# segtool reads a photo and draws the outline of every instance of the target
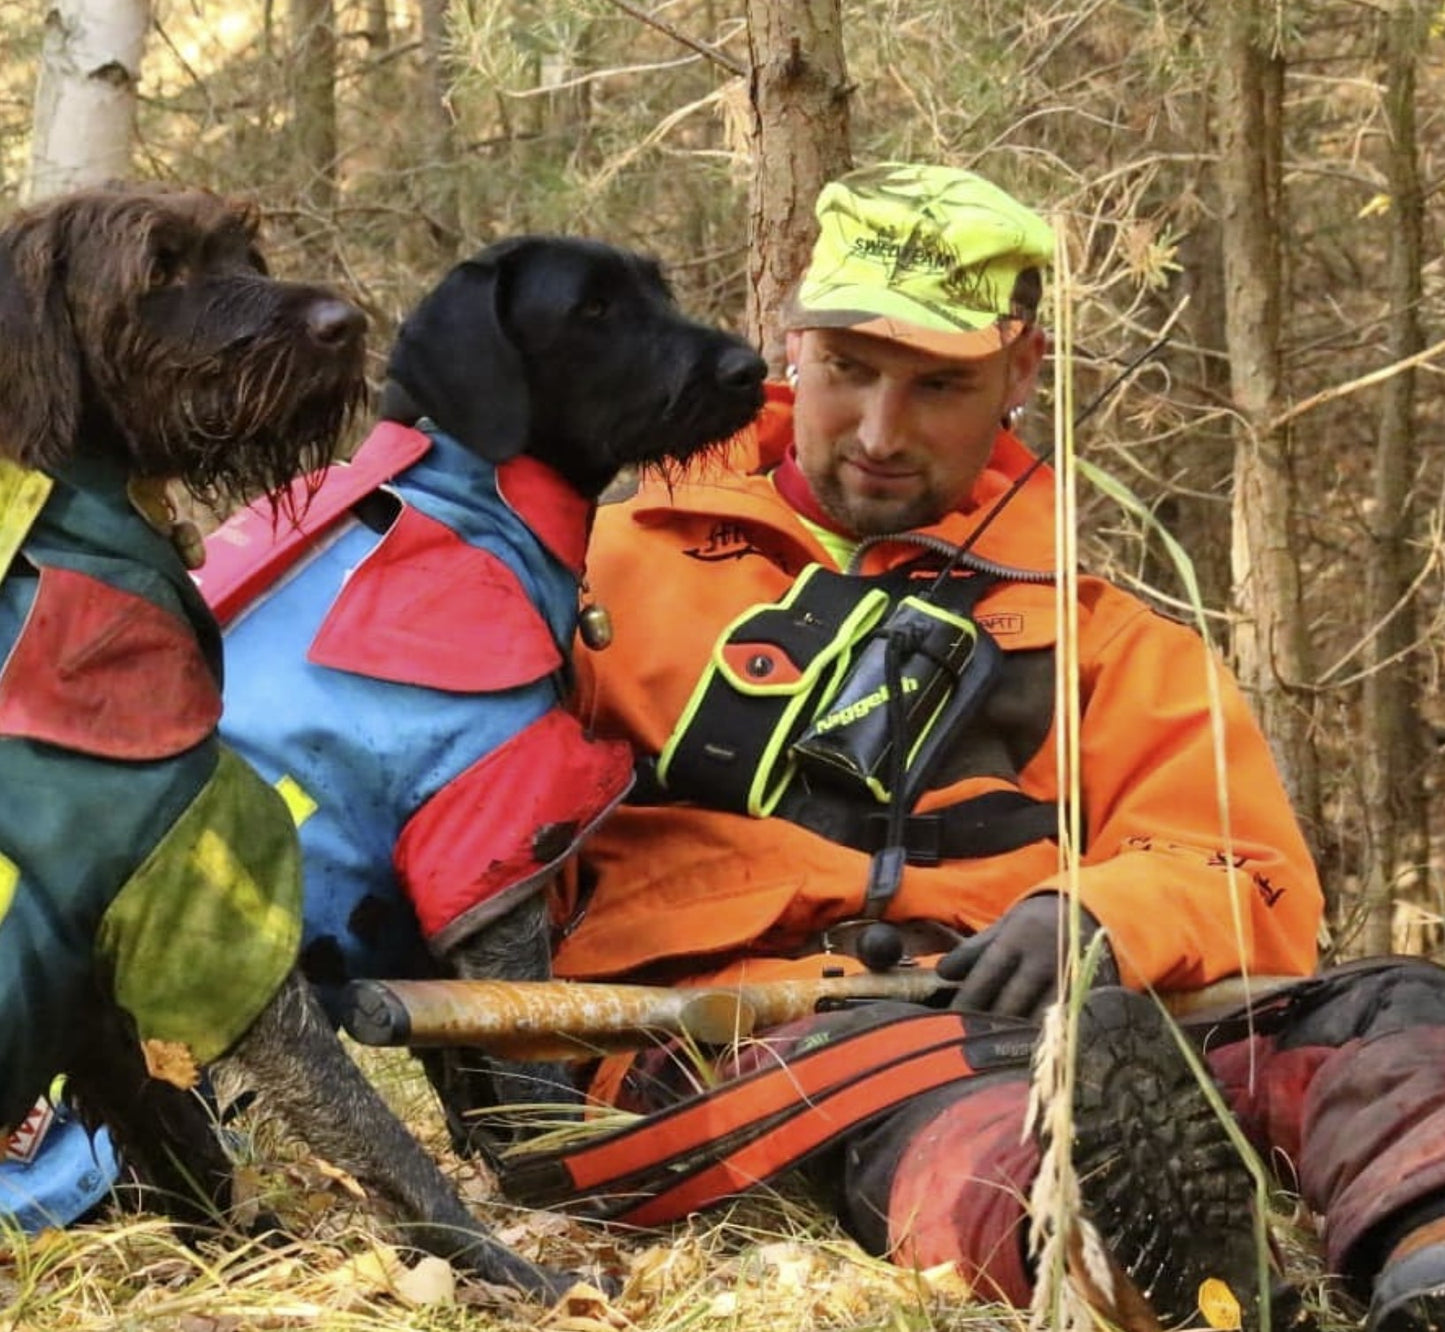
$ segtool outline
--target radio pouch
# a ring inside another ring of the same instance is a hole
[[[909,810],[926,787],[933,768],[993,682],[1003,655],[990,635],[967,616],[920,597],[902,598],[857,654],[851,669],[833,696],[792,745],[792,756],[803,772],[829,785],[866,792],[881,805],[900,799]],[[903,745],[903,783],[901,792],[892,791],[898,761],[893,747]]]
[[[704,800],[709,806],[764,817],[772,813],[796,771],[789,745],[836,691],[852,663],[855,650],[887,612],[891,599],[880,586],[860,590],[860,580],[809,564],[780,603],[750,608],[723,631],[681,718],[658,759],[656,776],[672,798]]]

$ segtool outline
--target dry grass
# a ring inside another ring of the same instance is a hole
[[[797,1187],[751,1198],[666,1231],[636,1232],[584,1223],[560,1214],[521,1211],[498,1201],[487,1175],[449,1155],[440,1118],[419,1070],[398,1051],[357,1050],[370,1075],[454,1177],[472,1206],[521,1252],[534,1259],[622,1279],[622,1292],[609,1302],[584,1285],[558,1307],[544,1311],[494,1287],[458,1277],[443,1264],[396,1253],[350,1182],[305,1153],[270,1120],[251,1111],[236,1120],[242,1214],[262,1203],[279,1215],[295,1238],[284,1247],[266,1247],[237,1235],[188,1249],[155,1217],[117,1217],[14,1244],[0,1258],[0,1332],[243,1332],[304,1327],[343,1332],[519,1332],[825,1332],[829,1329],[876,1329],[880,1332],[947,1332],[961,1328],[1023,1332],[1028,1314],[971,1300],[969,1290],[951,1271],[907,1272],[867,1256]],[[1289,1269],[1330,1328],[1348,1319],[1323,1304],[1307,1232],[1282,1218]]]
[[[666,1232],[633,1232],[510,1207],[498,1199],[486,1173],[450,1155],[440,1117],[419,1069],[397,1051],[356,1050],[375,1082],[452,1175],[470,1204],[515,1248],[534,1260],[622,1279],[622,1292],[610,1301],[583,1284],[557,1308],[544,1311],[498,1288],[460,1277],[443,1264],[393,1250],[350,1180],[303,1152],[271,1119],[249,1111],[234,1121],[239,1185],[238,1222],[263,1205],[279,1216],[295,1239],[282,1247],[266,1247],[237,1233],[191,1250],[154,1216],[117,1216],[29,1241],[15,1236],[0,1257],[0,1332],[120,1332],[232,1332],[303,1327],[352,1332],[391,1330],[498,1332],[537,1328],[552,1332],[788,1332],[792,1329],[872,1328],[906,1332],[967,1327],[1023,1327],[1021,1314],[968,1303],[969,1290],[950,1271],[905,1272],[868,1256],[794,1189],[747,1200]]]

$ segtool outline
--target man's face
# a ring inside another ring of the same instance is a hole
[[[789,355],[798,372],[794,426],[798,462],[823,510],[857,537],[888,534],[931,525],[965,502],[987,462],[1003,415],[1022,402],[1033,383],[1042,354],[1043,335],[1030,329],[1003,350],[977,359],[947,358],[847,329],[796,330],[788,336]]]

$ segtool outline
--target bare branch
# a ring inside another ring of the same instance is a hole
[[[702,55],[737,76],[746,76],[749,72],[747,65],[715,47],[690,36],[663,20],[647,13],[625,0],[609,0],[612,4],[638,20]]]
[[[1384,381],[1401,372],[1445,354],[1445,340],[1440,340],[1415,355],[1402,359],[1346,383],[1315,393],[1277,416],[1264,427],[1266,432],[1272,432],[1321,405]]]

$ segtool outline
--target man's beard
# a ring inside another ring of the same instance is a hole
[[[946,509],[930,488],[908,499],[871,498],[846,491],[835,471],[829,471],[818,477],[808,477],[809,484],[820,507],[847,532],[859,538],[891,535],[934,525],[944,516]]]

